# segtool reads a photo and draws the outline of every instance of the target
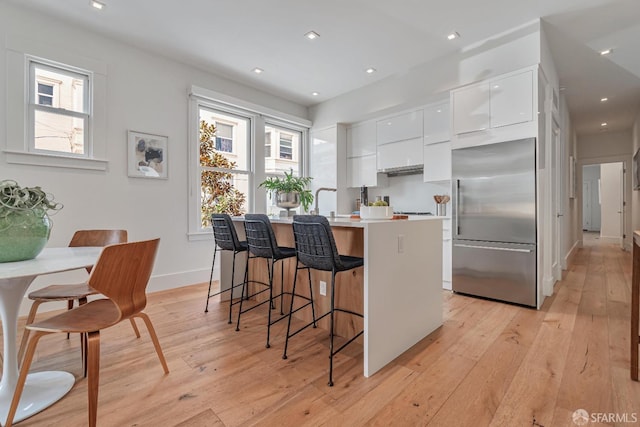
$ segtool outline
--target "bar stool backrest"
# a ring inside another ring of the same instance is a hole
[[[265,214],[245,214],[245,230],[248,246],[251,253],[258,257],[275,259],[279,258],[280,253],[274,232],[269,219]]]
[[[228,214],[215,214],[211,214],[211,223],[215,241],[218,247],[224,250],[229,250],[238,252],[242,250],[241,245],[231,218]]]
[[[293,229],[296,249],[298,260],[308,267],[319,270],[326,271],[338,271],[342,270],[342,263],[337,249],[332,231],[328,221],[324,216],[316,215],[294,215],[293,220]]]

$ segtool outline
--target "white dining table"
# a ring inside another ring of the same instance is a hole
[[[0,421],[4,426],[13,396],[19,374],[17,356],[17,323],[20,305],[27,290],[37,276],[88,267],[94,265],[102,249],[101,247],[65,247],[63,248],[45,248],[35,259],[0,264],[0,316],[2,321],[3,339],[4,345],[2,377],[0,381]],[[60,371],[29,373],[14,421],[15,422],[25,419],[41,411],[59,400],[70,391],[75,382],[75,378],[71,373]]]

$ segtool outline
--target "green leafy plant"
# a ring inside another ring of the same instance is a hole
[[[243,215],[243,209],[246,199],[245,195],[234,187],[232,182],[233,174],[228,172],[204,170],[201,176],[201,222],[203,227],[210,226],[210,217],[212,213],[225,213],[235,216]],[[202,166],[214,168],[232,169],[236,168],[236,163],[229,160],[215,149],[215,136],[216,128],[214,124],[209,124],[201,119],[200,126],[200,162]]]
[[[285,172],[284,177],[269,177],[258,186],[276,193],[298,193],[300,196],[300,203],[306,212],[313,202],[314,197],[310,189],[307,188],[313,178],[309,177],[299,177],[293,176],[293,169],[289,173]]]
[[[52,196],[44,192],[39,186],[33,187],[21,187],[16,181],[10,180],[2,180],[0,183],[0,230],[11,225],[10,218],[18,215],[31,214],[41,218],[50,212],[54,212],[62,209],[63,205],[54,201]]]
[[[4,180],[0,182],[0,218],[5,217],[16,211],[29,211],[38,210],[46,213],[49,211],[56,211],[62,209],[63,205],[53,201],[53,196],[47,194],[39,186],[33,187],[22,187],[16,182],[12,180]]]

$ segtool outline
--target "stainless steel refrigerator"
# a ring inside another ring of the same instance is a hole
[[[535,137],[534,138],[452,150],[452,211],[453,231],[452,266],[452,289],[457,292],[535,307],[537,297],[536,194]]]

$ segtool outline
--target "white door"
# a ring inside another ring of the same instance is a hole
[[[601,205],[601,238],[602,242],[620,244],[623,239],[623,212],[622,205],[623,201],[622,192],[622,188],[623,184],[622,179],[623,174],[622,172],[623,164],[620,162],[616,163],[606,163],[601,165],[601,187],[600,191]]]

